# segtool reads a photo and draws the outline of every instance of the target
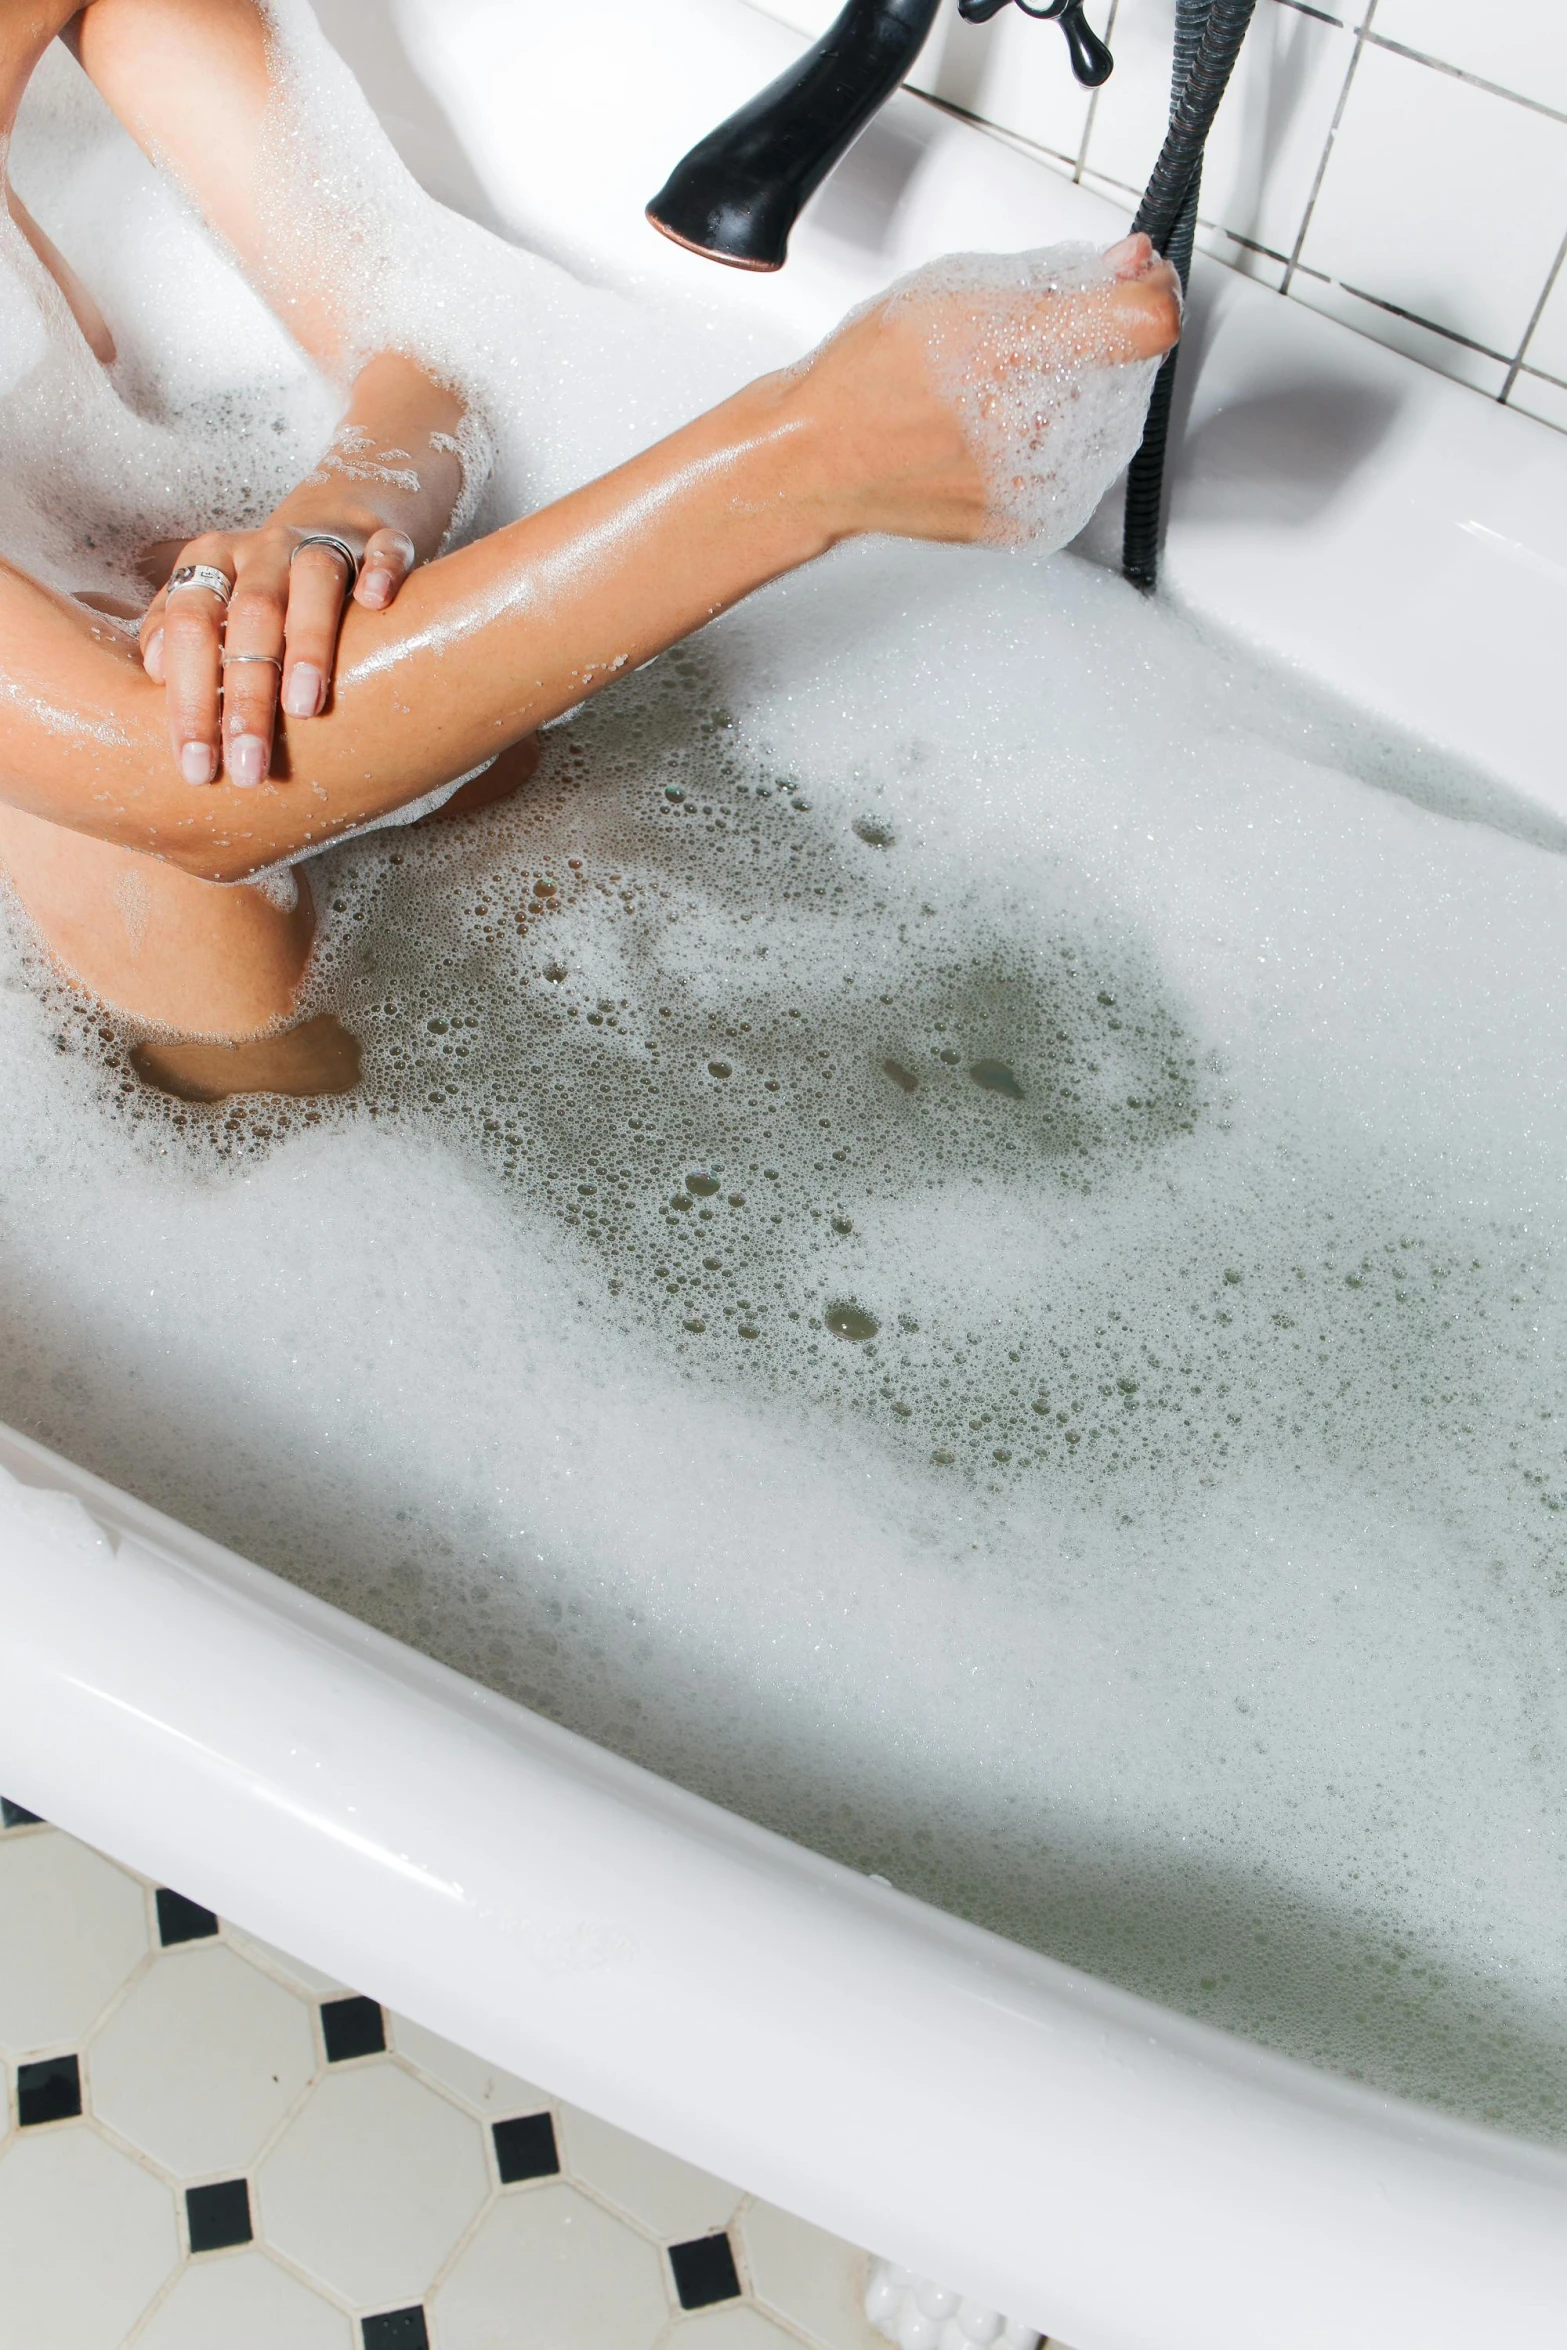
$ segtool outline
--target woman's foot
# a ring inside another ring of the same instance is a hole
[[[199,1041],[168,1043],[145,1041],[132,1048],[131,1064],[142,1081],[179,1100],[213,1103],[238,1094],[271,1094],[302,1098],[351,1092],[359,1081],[361,1064],[360,1042],[331,1014],[323,1013],[291,1030],[237,1042]]]

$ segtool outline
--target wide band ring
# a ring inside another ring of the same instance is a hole
[[[340,537],[329,532],[312,532],[304,535],[296,543],[290,555],[290,568],[301,553],[311,546],[324,546],[341,555],[347,568],[346,593],[351,594],[357,582],[360,568],[360,559],[352,547]]]
[[[258,653],[232,653],[225,651],[221,657],[220,666],[225,669],[229,666],[238,664],[259,663],[273,666],[281,672],[283,664],[279,657]]]
[[[233,583],[220,568],[208,564],[192,564],[178,567],[170,576],[167,592],[171,594],[183,588],[199,588],[213,593],[219,597],[223,605],[227,606],[233,591]]]

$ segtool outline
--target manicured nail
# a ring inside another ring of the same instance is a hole
[[[363,602],[373,607],[383,607],[391,600],[395,587],[394,573],[383,567],[376,567],[365,573],[360,584],[360,597]]]
[[[143,655],[145,670],[156,680],[161,680],[164,633],[160,626],[153,633],[147,642]]]
[[[321,706],[324,692],[324,679],[320,670],[311,663],[300,661],[293,665],[283,690],[282,705],[286,714],[295,717],[311,717],[317,714]]]
[[[229,779],[235,786],[247,788],[259,785],[264,779],[267,762],[267,746],[264,739],[254,734],[243,734],[232,739],[228,746],[226,765]]]
[[[188,784],[203,786],[213,783],[217,769],[217,755],[209,745],[194,741],[183,744],[180,755],[180,765],[183,778]]]

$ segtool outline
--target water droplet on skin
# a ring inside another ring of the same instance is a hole
[[[824,1317],[825,1327],[836,1336],[855,1342],[861,1342],[874,1338],[879,1330],[878,1320],[852,1300],[837,1300],[829,1305]]]
[[[1024,1099],[1024,1089],[1012,1069],[1006,1063],[993,1059],[983,1059],[971,1065],[968,1073],[972,1081],[984,1090],[1015,1100]]]

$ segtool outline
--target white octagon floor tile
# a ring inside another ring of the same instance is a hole
[[[567,2184],[502,2195],[433,2298],[434,2338],[440,2350],[588,2350],[651,2350],[668,2325],[671,2307],[658,2252]]]
[[[392,2063],[382,2062],[324,2076],[262,2164],[257,2179],[258,2232],[285,2256],[354,2303],[372,2309],[419,2301],[489,2193],[489,2176],[479,2124]]]
[[[743,2304],[732,2304],[722,2308],[689,2314],[672,2330],[668,2350],[802,2350],[798,2334],[786,2332],[761,2313]]]
[[[226,1937],[233,1947],[268,1971],[279,1976],[313,1998],[336,1993],[341,1994],[349,1988],[314,1967],[283,1952],[259,1938],[226,1923]]]
[[[120,2350],[131,2327],[175,2266],[180,2252],[172,2191],[84,2124],[71,2124],[17,2137],[0,2160],[0,2324],[5,2342],[19,2350]]]
[[[258,2251],[213,2256],[193,2262],[135,2340],[135,2350],[354,2350],[354,2327],[346,2317]]]
[[[142,1885],[95,1852],[58,1831],[9,1838],[0,1843],[0,1945],[6,1960],[0,1971],[0,2049],[12,2057],[78,2045],[145,1956],[148,1946],[147,1898]]]
[[[111,2016],[89,2051],[90,2111],[184,2181],[247,2171],[311,2078],[315,2061],[310,2015],[300,1998],[219,1943],[204,1943],[168,1952],[137,1982]]]
[[[576,2179],[645,2227],[664,2244],[674,2243],[727,2227],[742,2199],[741,2190],[658,2150],[581,2110],[563,2106],[560,2110],[563,2164]]]
[[[867,2267],[865,2256],[852,2246],[776,2207],[756,2202],[744,2212],[737,2230],[755,2299],[807,2334],[823,2350],[870,2350],[879,2340],[863,2312]]]
[[[541,2111],[553,2102],[546,2092],[473,2055],[405,2018],[388,2014],[390,2044],[418,2070],[486,2117],[514,2116]]]

